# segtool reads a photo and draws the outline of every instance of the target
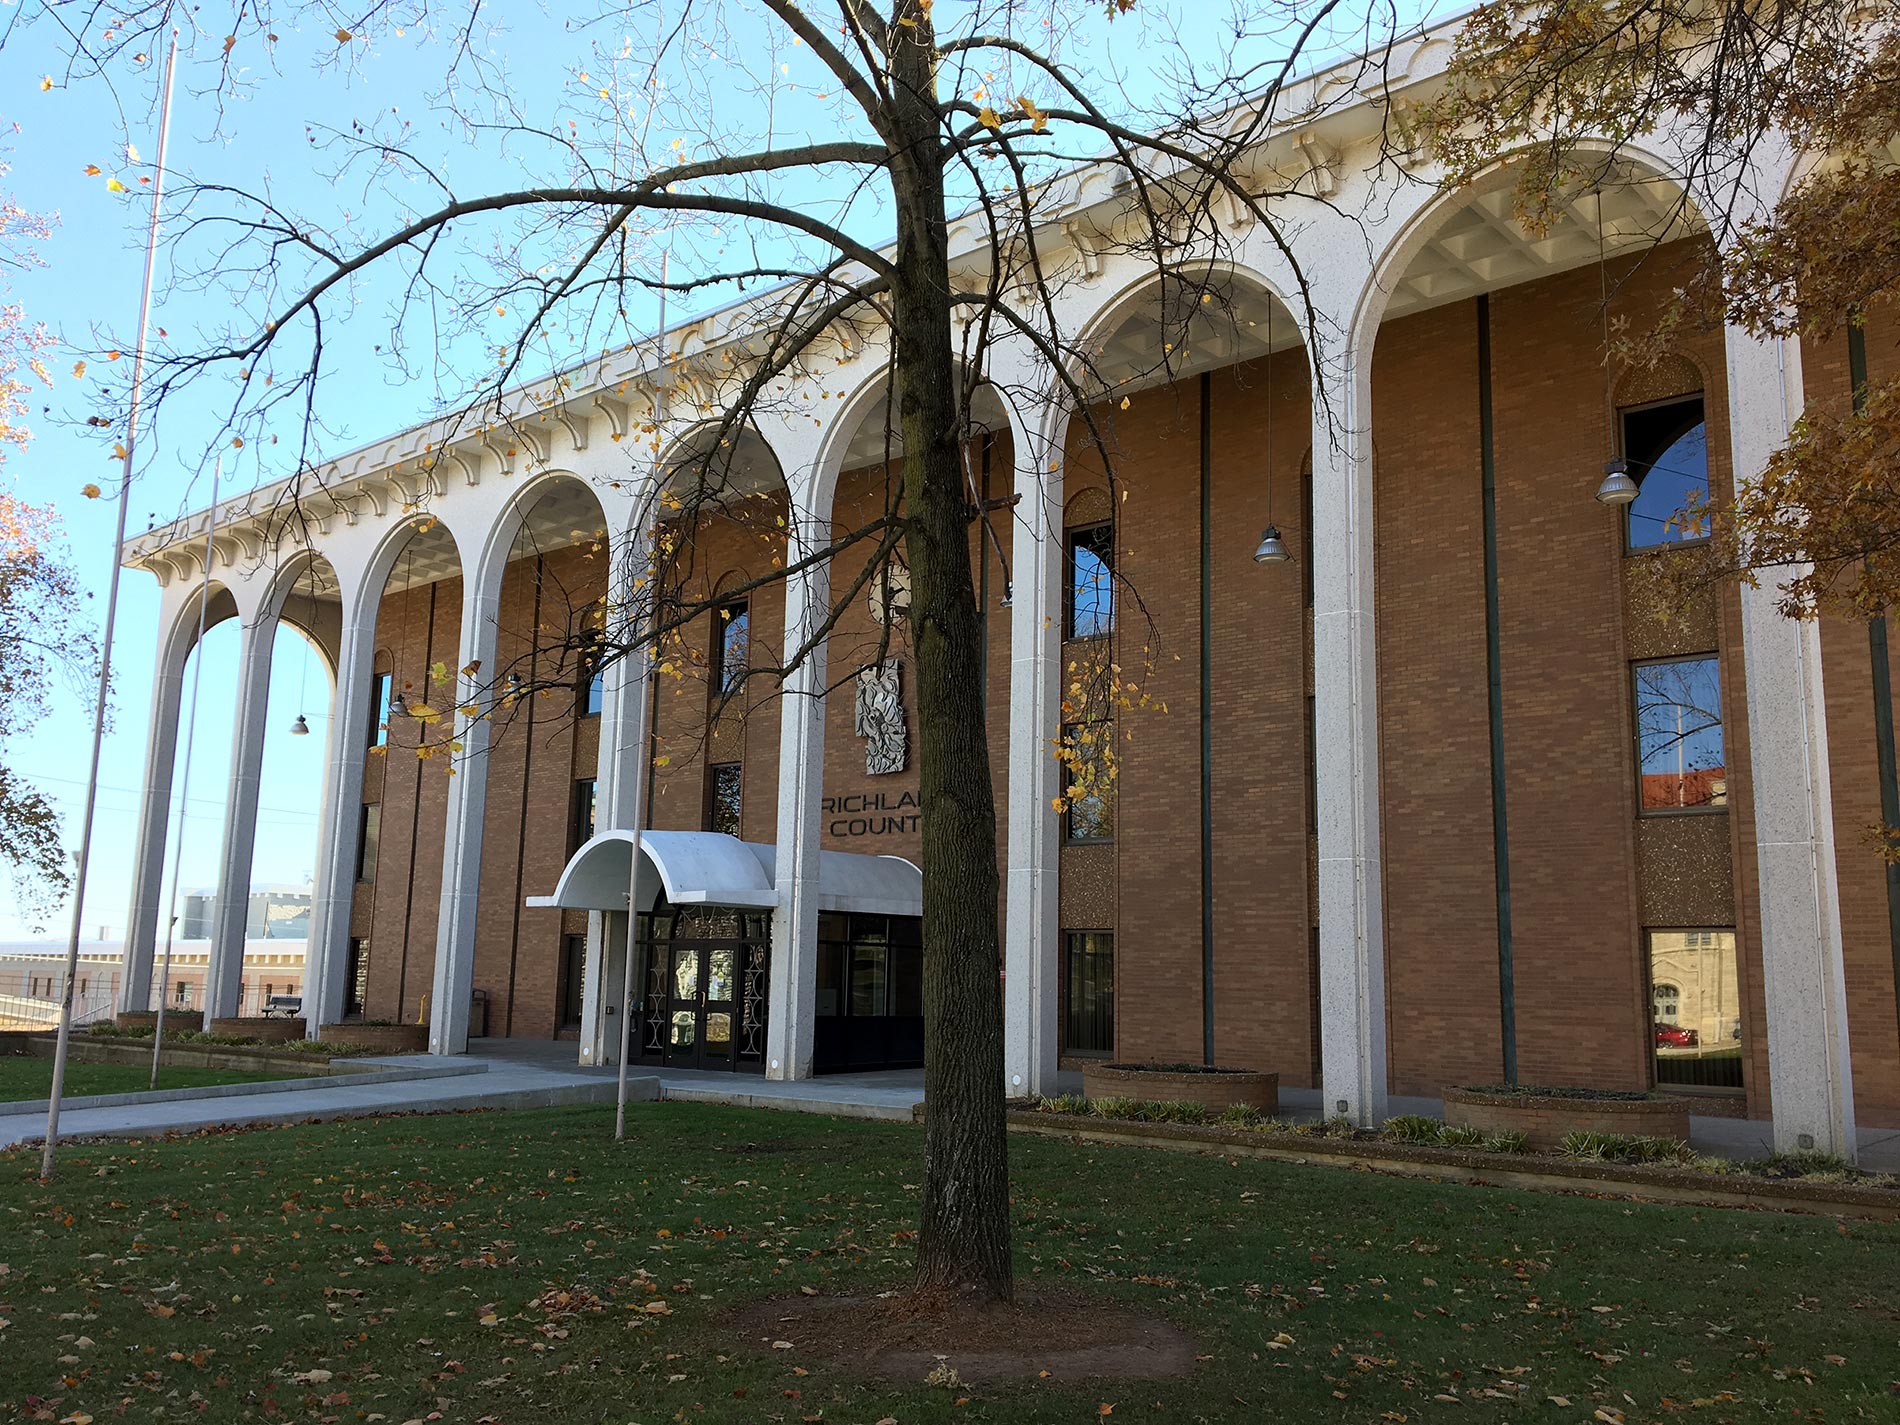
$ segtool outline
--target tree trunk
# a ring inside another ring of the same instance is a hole
[[[943,168],[929,14],[916,0],[902,0],[896,14],[915,23],[893,27],[893,125],[905,140],[891,166],[897,223],[894,387],[904,451],[903,467],[918,712],[923,896],[925,1051],[925,1160],[918,1271],[918,1290],[958,1300],[1007,1301],[1012,1287],[994,804],[984,715],[982,637],[968,544],[972,513],[959,458],[958,374],[953,359]]]

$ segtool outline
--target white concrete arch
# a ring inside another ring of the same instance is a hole
[[[206,981],[203,1022],[239,1014],[243,959],[269,707],[270,676],[278,625],[290,621],[323,657],[331,677],[333,710],[342,687],[338,672],[338,651],[344,613],[340,600],[342,586],[335,567],[323,552],[308,544],[293,547],[274,563],[263,550],[237,592],[240,615],[239,670],[231,767],[228,780],[216,910]],[[340,595],[333,620],[326,602],[313,598],[301,618],[285,619],[285,605],[304,581],[319,589],[326,583]],[[319,862],[328,838],[327,822],[335,799],[327,775],[320,805],[318,840]]]
[[[160,635],[153,681],[145,771],[127,917],[121,1007],[130,1012],[149,1008],[152,972],[162,911],[163,885],[178,734],[187,661],[199,642],[201,616],[204,632],[240,615],[235,599],[221,581],[201,581],[187,584],[174,581],[164,587],[160,600]]]
[[[555,466],[505,490],[497,506],[484,501],[456,509],[454,522],[465,535],[464,547],[475,550],[473,566],[465,568],[453,701],[453,740],[461,744],[449,785],[442,886],[430,1007],[429,1052],[443,1055],[466,1052],[473,980],[492,710],[496,700],[498,630],[503,577],[519,536],[542,498],[560,488],[577,487],[589,494],[606,525],[606,513],[590,481],[572,470]]]
[[[1328,273],[1328,311],[1341,335],[1319,378],[1329,384],[1329,409],[1315,412],[1315,646],[1320,864],[1322,1055],[1326,1108],[1372,1123],[1383,1115],[1386,1069],[1374,586],[1370,368],[1381,325],[1419,256],[1460,213],[1501,196],[1515,178],[1515,154],[1458,190],[1403,189],[1393,195],[1379,238],[1364,250],[1364,266],[1341,260]],[[1813,1147],[1851,1157],[1855,1142],[1838,901],[1833,880],[1834,846],[1818,628],[1781,618],[1775,602],[1789,572],[1742,591],[1743,633],[1775,1138],[1782,1149]],[[1734,175],[1732,192],[1698,191],[1661,136],[1652,142],[1585,145],[1581,151],[1616,165],[1625,186],[1658,185],[1674,194],[1674,223],[1660,231],[1639,229],[1604,249],[1625,251],[1710,228],[1709,212],[1759,212],[1766,196],[1785,191],[1797,165],[1786,145],[1768,144],[1755,171]],[[1757,477],[1801,406],[1798,352],[1730,328],[1726,339],[1731,452],[1738,486]],[[1545,266],[1552,273],[1595,260],[1595,232],[1586,252]],[[1532,279],[1483,275],[1474,292]]]
[[[445,542],[460,569],[464,559],[454,533],[432,509],[399,514],[373,541],[335,541],[326,552],[332,554],[339,581],[339,621],[336,684],[326,757],[326,814],[320,825],[307,956],[304,1010],[308,1035],[319,1038],[321,1025],[341,1019],[344,1002],[344,980],[361,828],[358,813],[365,766],[379,710],[372,705],[378,616],[387,587],[418,540],[429,540],[433,559]],[[421,583],[435,570],[425,569]]]
[[[1274,346],[1306,345],[1307,327],[1287,297],[1294,289],[1282,275],[1256,264],[1241,246],[1232,253],[1186,260],[1160,272],[1150,263],[1126,274],[1118,284],[1104,281],[1091,285],[1088,305],[1065,315],[1075,320],[1074,336],[1069,339],[1068,379],[1087,388],[1092,374],[1082,366],[1093,348],[1105,345],[1131,320],[1172,299],[1165,285],[1178,282],[1193,299],[1181,320],[1184,331],[1192,326],[1217,327],[1223,318],[1217,302],[1199,300],[1224,289],[1241,294],[1232,311],[1238,352],[1208,352],[1204,358],[1190,350],[1184,363],[1171,360],[1150,370],[1148,384],[1170,380],[1267,352],[1267,335],[1258,313],[1243,301],[1248,294],[1272,305],[1283,325],[1273,335],[1294,338]],[[1169,316],[1161,314],[1164,334]]]
[[[1501,156],[1470,182],[1452,190],[1428,184],[1406,184],[1395,191],[1369,254],[1366,276],[1349,308],[1341,313],[1346,350],[1370,349],[1390,307],[1394,287],[1417,257],[1452,218],[1478,200],[1510,189],[1534,145],[1527,145]],[[1574,152],[1620,170],[1617,186],[1627,186],[1632,175],[1671,185],[1703,231],[1709,230],[1705,209],[1677,164],[1660,148],[1634,142],[1579,143]],[[1614,256],[1674,235],[1685,235],[1698,229],[1676,225],[1662,232],[1619,239],[1605,251]]]

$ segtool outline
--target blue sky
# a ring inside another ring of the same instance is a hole
[[[0,50],[0,122],[12,126],[7,184],[22,205],[57,219],[42,269],[1,273],[29,313],[69,344],[52,361],[58,384],[41,398],[30,449],[7,457],[0,479],[64,514],[75,562],[102,615],[115,513],[112,501],[81,498],[87,482],[115,491],[119,472],[107,441],[82,428],[91,387],[70,375],[74,360],[133,343],[147,206],[123,147],[128,138],[148,162],[156,151],[157,62],[120,76],[116,104],[97,82],[67,85],[52,31],[43,24],[13,30]],[[504,186],[530,159],[519,144],[471,134],[430,104],[427,86],[441,77],[447,41],[422,29],[358,40],[342,49],[316,21],[308,33],[284,26],[274,73],[249,44],[232,52],[245,82],[219,100],[201,90],[216,36],[183,58],[173,120],[171,169],[271,193],[288,206],[376,231],[404,199],[332,181],[310,125],[395,129],[469,191]],[[312,866],[329,698],[329,672],[295,633],[283,632],[275,659],[253,883],[305,881]],[[86,934],[122,930],[142,781],[158,597],[152,577],[128,570],[122,586],[115,660],[114,725],[105,745]],[[693,117],[697,94],[719,96],[712,127],[756,133],[768,109],[777,139],[830,132],[823,80],[811,55],[773,40],[760,28],[728,36],[724,54],[704,45],[657,115],[649,147],[664,147],[669,123]],[[1224,7],[1155,4],[1109,26],[1091,6],[1079,15],[1047,7],[1078,32],[1066,42],[1096,73],[1119,69],[1142,100],[1167,92],[1169,64],[1218,64],[1227,46],[1256,63],[1279,51],[1267,28],[1241,36]],[[538,117],[586,119],[618,33],[613,26],[579,27],[552,8],[512,0],[484,11],[509,17],[481,56],[507,73],[497,85]],[[430,381],[404,378],[374,351],[388,337],[387,288],[367,281],[336,345],[351,373],[322,387],[323,452],[333,454],[429,415],[442,390]],[[188,889],[215,884],[231,743],[236,631],[227,625],[206,638],[189,799],[173,798],[186,818],[180,883]],[[178,401],[145,441],[129,521],[135,531],[206,502],[216,411],[207,394]],[[75,845],[91,725],[88,700],[64,694],[51,718],[15,746],[13,757],[60,805]],[[154,324],[179,342],[260,307],[228,275],[207,289],[179,284],[163,259]],[[226,490],[235,491],[287,473],[256,438],[225,462]],[[9,884],[0,876],[0,940],[26,937]],[[630,5],[627,26],[667,24],[677,6]],[[867,238],[882,236],[882,215],[860,204],[849,219]],[[287,731],[300,709],[316,735],[293,739]],[[475,351],[474,335],[449,349],[454,364]],[[1034,32],[1040,11],[1016,10],[1019,28]],[[651,331],[651,309],[629,312],[634,329]],[[107,191],[112,176],[124,176],[131,193]],[[837,196],[815,190],[799,199],[822,203]],[[66,910],[47,930],[64,936]]]

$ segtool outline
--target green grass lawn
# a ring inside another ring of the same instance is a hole
[[[67,1063],[65,1094],[71,1097],[147,1091],[151,1087],[149,1064]],[[49,1057],[0,1056],[0,1103],[45,1099],[51,1093],[52,1061]],[[230,1071],[222,1069],[163,1066],[157,1083],[160,1089],[190,1088],[285,1078],[286,1074]]]
[[[0,1154],[0,1403],[25,1403],[25,1418],[158,1421],[617,1422],[974,1422],[1119,1420],[1336,1422],[1565,1421],[1896,1421],[1900,1416],[1900,1227],[1783,1215],[1664,1207],[1433,1184],[1342,1170],[1025,1138],[1012,1140],[1019,1275],[1160,1313],[1195,1334],[1206,1357],[1189,1378],[1145,1383],[1028,1382],[963,1391],[862,1381],[800,1349],[762,1351],[725,1319],[738,1304],[776,1293],[863,1294],[905,1281],[923,1141],[915,1127],[686,1104],[634,1106],[626,1145],[610,1142],[611,1111],[593,1108],[350,1121],[146,1144],[69,1148],[55,1184],[38,1184],[36,1153]]]

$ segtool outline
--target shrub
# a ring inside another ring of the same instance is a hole
[[[1138,1115],[1143,1121],[1182,1124],[1206,1124],[1211,1116],[1207,1106],[1197,1103],[1170,1101],[1138,1104]]]
[[[1231,1104],[1219,1113],[1218,1122],[1224,1126],[1239,1128],[1255,1128],[1261,1126],[1263,1116],[1260,1110],[1252,1105],[1240,1104]]]
[[[1394,1141],[1409,1143],[1433,1144],[1438,1142],[1443,1125],[1436,1119],[1423,1115],[1401,1115],[1387,1120],[1381,1130],[1381,1136]]]
[[[1036,1106],[1039,1112],[1086,1116],[1090,1110],[1089,1100],[1079,1094],[1066,1094],[1057,1096],[1044,1096],[1039,1099]]]
[[[1524,1154],[1530,1152],[1530,1141],[1528,1135],[1521,1131],[1512,1130],[1490,1134],[1486,1136],[1482,1145],[1485,1151],[1506,1154]]]
[[[1480,1148],[1486,1143],[1487,1135],[1479,1129],[1463,1126],[1444,1125],[1440,1129],[1437,1140],[1441,1146],[1456,1148]]]
[[[1127,1119],[1132,1117],[1137,1102],[1130,1098],[1118,1096],[1109,1096],[1088,1101],[1088,1109],[1092,1116],[1110,1119]]]
[[[1649,1136],[1578,1131],[1565,1135],[1559,1150],[1567,1156],[1584,1160],[1640,1164],[1654,1163],[1683,1164],[1693,1162],[1695,1155],[1686,1144],[1674,1139]]]
[[[1844,1158],[1819,1151],[1807,1150],[1787,1153],[1778,1152],[1748,1165],[1749,1169],[1759,1175],[1772,1178],[1832,1179],[1836,1181],[1846,1181],[1858,1175],[1858,1170]]]

